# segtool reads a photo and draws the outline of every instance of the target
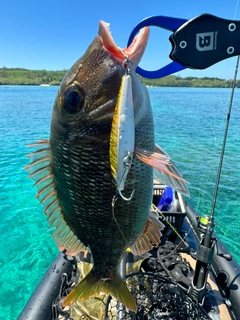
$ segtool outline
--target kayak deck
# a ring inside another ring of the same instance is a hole
[[[211,297],[211,293],[221,298],[219,290],[213,275],[209,275],[208,280],[208,288],[203,307],[199,306],[197,302],[192,300],[187,293],[187,288],[190,284],[193,275],[196,262],[188,253],[183,252],[179,246],[167,241],[166,243],[151,252],[149,256],[139,257],[135,258],[131,253],[126,253],[125,261],[127,273],[126,280],[129,289],[136,299],[138,306],[137,314],[125,309],[123,305],[103,294],[95,299],[90,299],[84,302],[77,302],[71,309],[67,308],[63,310],[58,309],[59,315],[58,319],[68,319],[67,317],[75,320],[79,319],[106,319],[110,320],[115,319],[123,320],[144,319],[196,319],[201,320],[213,319],[230,320],[232,319],[222,298],[218,299]],[[80,272],[84,273],[84,269],[89,267],[89,262],[82,261],[78,263],[78,271],[81,279]],[[58,300],[62,300],[66,293],[66,290]]]
[[[230,315],[227,307],[225,303],[224,304],[224,299],[221,295],[215,279],[212,273],[210,272],[208,276],[207,282],[209,285],[212,291],[212,292],[215,296],[215,299],[213,296],[215,306],[219,309],[219,318],[222,320],[230,320],[232,319]],[[190,264],[193,269],[194,270],[195,270],[196,262],[190,255],[185,253],[181,253],[182,258],[186,259]]]
[[[62,301],[79,281],[86,276],[92,266],[90,252],[86,255],[82,253],[75,257],[68,257],[63,253],[56,258],[20,316],[18,320],[38,320],[47,319],[62,320],[71,319],[75,320],[100,319],[108,320],[163,319],[233,320],[238,319],[240,295],[239,284],[240,267],[233,261],[228,261],[215,254],[213,258],[214,263],[208,275],[206,288],[202,305],[189,293],[196,268],[196,252],[199,245],[200,237],[198,233],[196,222],[196,212],[187,205],[181,195],[175,193],[173,206],[166,212],[162,212],[159,218],[165,225],[160,245],[143,256],[133,256],[131,252],[126,252],[120,266],[120,272],[136,300],[138,309],[136,314],[124,308],[122,304],[105,294],[101,294],[97,297],[84,301],[78,301],[70,308],[62,308]],[[153,203],[157,207],[164,190],[164,186],[155,183],[153,195]],[[226,281],[221,281],[223,272],[229,275]],[[220,246],[222,254],[224,248]],[[44,305],[44,312],[41,306]],[[50,308],[46,305],[50,303]]]

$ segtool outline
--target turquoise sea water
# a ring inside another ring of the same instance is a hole
[[[25,156],[28,152],[26,145],[39,139],[49,138],[49,130],[52,107],[58,87],[0,86],[0,220],[0,241],[2,249],[0,263],[0,280],[1,288],[0,311],[0,320],[16,319],[28,299],[39,282],[58,251],[52,238],[43,212],[43,208],[35,197],[36,189],[31,187],[32,181],[27,178],[27,172],[22,168],[29,162]],[[169,154],[190,183],[191,198],[188,200],[200,214],[210,213],[226,118],[230,96],[230,89],[169,88],[148,88],[154,112],[156,140]],[[240,91],[236,89],[231,119],[216,209],[217,233],[230,250],[236,260],[240,263],[240,243],[239,239],[240,225],[240,202],[239,198],[240,180]]]

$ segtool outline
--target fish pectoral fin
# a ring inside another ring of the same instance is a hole
[[[101,278],[95,274],[93,268],[87,275],[67,296],[62,303],[63,307],[74,304],[78,300],[86,300],[94,297],[102,293],[108,294],[112,296],[117,300],[119,299],[125,306],[127,308],[135,312],[137,311],[137,307],[136,302],[133,296],[128,289],[125,283],[117,273],[111,275],[111,278]]]
[[[152,249],[154,245],[159,245],[162,234],[161,231],[164,227],[164,226],[158,219],[158,215],[154,213],[150,212],[149,217],[144,230],[142,234],[139,238],[130,248],[131,252],[135,255],[141,255],[147,252]]]
[[[153,152],[152,152],[138,148],[135,148],[135,154],[138,159],[144,163],[154,168],[154,178],[165,184],[170,186],[179,192],[190,197],[190,193],[188,189],[186,180],[182,178],[182,174],[179,171],[176,166],[171,159],[161,147],[156,144]]]

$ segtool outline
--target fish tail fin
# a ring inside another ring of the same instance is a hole
[[[62,303],[63,307],[74,304],[78,300],[86,300],[90,298],[94,297],[100,294],[101,292],[113,296],[117,300],[119,299],[125,306],[127,308],[135,312],[137,311],[137,307],[136,302],[133,296],[128,289],[126,285],[119,275],[116,273],[109,278],[101,278],[95,274],[92,269],[87,275],[67,296]]]

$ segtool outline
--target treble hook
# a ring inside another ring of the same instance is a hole
[[[125,201],[131,201],[134,195],[135,190],[133,190],[129,198],[127,198],[122,194],[121,190],[118,190],[118,193],[121,198]]]
[[[134,195],[135,190],[133,190],[129,198],[126,198],[122,193],[120,188],[122,181],[126,179],[126,176],[129,170],[131,165],[132,159],[131,155],[129,151],[127,151],[127,154],[125,158],[124,156],[123,162],[125,169],[119,182],[119,186],[118,187],[117,192],[123,200],[127,201],[131,201]]]

